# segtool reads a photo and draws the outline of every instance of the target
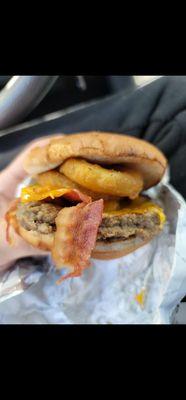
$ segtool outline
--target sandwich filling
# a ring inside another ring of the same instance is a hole
[[[106,241],[125,240],[138,235],[146,239],[150,238],[155,235],[161,230],[162,222],[164,222],[163,213],[160,208],[160,207],[147,200],[146,198],[141,196],[139,199],[141,204],[137,206],[135,201],[130,201],[128,205],[119,210],[108,210],[108,201],[106,205],[103,214],[101,223],[98,229],[97,238],[98,241]],[[55,221],[58,214],[63,207],[57,204],[41,201],[39,202],[19,203],[17,210],[17,218],[19,223],[28,231],[36,231],[43,234],[47,234],[56,232],[56,223]]]

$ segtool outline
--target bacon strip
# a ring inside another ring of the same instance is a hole
[[[57,283],[59,284],[64,280],[71,277],[80,276],[83,270],[89,266],[89,259],[96,242],[97,234],[99,226],[102,220],[103,206],[103,200],[101,199],[97,201],[91,202],[91,197],[88,196],[75,189],[71,189],[68,193],[65,193],[65,197],[72,201],[82,202],[75,206],[63,208],[58,214],[56,221],[56,231],[54,235],[54,243],[52,251],[52,256],[57,268],[60,269],[66,266],[72,269],[70,273],[60,278]],[[7,223],[7,241],[11,244],[10,230],[10,226],[13,225],[16,231],[13,221],[17,206],[20,199],[16,199],[11,205],[5,216]]]
[[[65,193],[64,196],[65,197],[69,200],[74,201],[88,203],[90,203],[92,199],[88,196],[80,191],[76,189],[69,189],[69,192]]]
[[[87,204],[83,203],[79,204],[74,207],[63,208],[59,213],[56,219],[56,225],[57,229],[55,233],[53,250],[52,251],[52,256],[57,268],[61,268],[65,266],[69,267],[73,270],[68,274],[60,278],[57,282],[59,284],[64,280],[70,277],[80,276],[83,270],[89,266],[89,259],[96,242],[97,232],[102,219],[103,205],[103,199]]]

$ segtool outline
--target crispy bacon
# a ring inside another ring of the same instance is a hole
[[[88,204],[82,203],[72,207],[63,208],[59,213],[56,219],[56,225],[57,229],[55,233],[53,250],[52,251],[52,256],[56,265],[59,269],[66,266],[72,269],[70,273],[60,278],[57,282],[59,284],[64,280],[70,277],[80,276],[83,270],[89,266],[89,259],[96,242],[97,232],[102,219],[103,205],[103,199]]]
[[[92,199],[88,196],[80,191],[76,189],[69,189],[69,192],[65,193],[64,196],[65,197],[69,200],[74,201],[88,203],[90,203]]]
[[[98,229],[102,219],[103,207],[103,200],[101,199],[97,201],[91,202],[92,198],[75,189],[73,189],[64,195],[70,200],[80,202],[82,202],[75,206],[63,208],[58,214],[56,221],[56,231],[54,235],[54,243],[52,251],[52,256],[57,268],[60,269],[65,266],[70,268],[71,272],[59,279],[57,283],[59,284],[64,280],[71,277],[80,276],[83,270],[89,267],[89,260],[96,241]],[[15,199],[12,203],[5,217],[7,224],[7,241],[11,244],[10,230],[11,224],[14,228],[17,231],[15,224],[14,217],[19,199]]]

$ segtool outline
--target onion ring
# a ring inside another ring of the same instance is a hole
[[[123,171],[116,170],[103,168],[102,166],[96,164],[92,164],[82,159],[71,158],[66,161],[61,165],[60,170],[64,175],[79,185],[87,189],[97,193],[102,193],[114,196],[123,197],[128,197],[132,199],[136,198],[143,189],[143,181],[142,177],[140,173],[134,170],[127,168]]]
[[[64,188],[75,189],[82,192],[90,197],[94,200],[97,200],[101,198],[104,200],[117,200],[118,197],[111,196],[101,193],[96,193],[81,186],[74,182],[63,174],[57,171],[49,171],[42,173],[35,176],[34,178],[38,184],[39,183],[42,186],[53,186],[57,188]]]

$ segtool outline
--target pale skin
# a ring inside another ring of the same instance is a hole
[[[7,243],[6,236],[6,222],[4,216],[7,211],[12,200],[14,199],[17,185],[24,180],[27,175],[23,168],[22,164],[25,157],[32,147],[39,146],[43,146],[47,144],[50,138],[49,136],[41,139],[35,140],[28,145],[23,152],[20,153],[0,174],[0,272],[9,268],[16,260],[25,257],[42,255],[47,253],[28,245],[20,236],[15,233],[14,238],[13,245],[11,246]],[[51,137],[53,138],[59,137],[58,135]]]

